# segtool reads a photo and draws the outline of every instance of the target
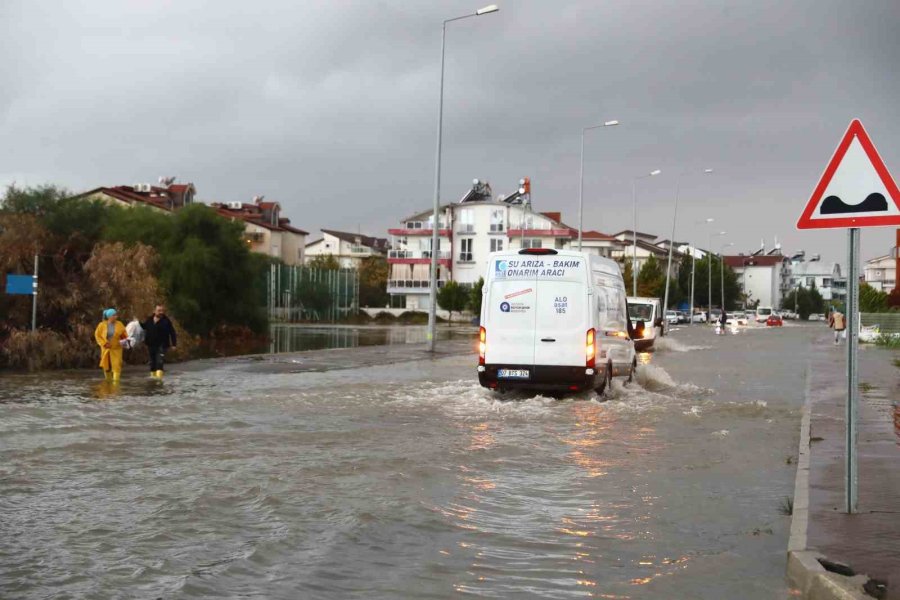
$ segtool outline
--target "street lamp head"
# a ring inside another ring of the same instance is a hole
[[[661,173],[661,169],[657,169],[652,171],[648,174],[651,176],[655,176],[660,174]]]
[[[713,173],[714,170],[711,168],[706,168],[708,169],[704,169],[703,173],[705,174],[709,174]]]
[[[499,7],[495,4],[492,4],[484,7],[477,10],[475,14],[479,16],[499,11]]]
[[[707,223],[711,223],[714,222],[715,219],[713,218],[708,218],[704,221]]]
[[[612,120],[604,122],[604,126],[607,127],[615,126],[619,125],[619,121],[617,120]]]

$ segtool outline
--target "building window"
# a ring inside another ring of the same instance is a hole
[[[807,287],[811,288],[815,286],[815,277],[807,277],[806,280],[806,287]]]
[[[542,240],[538,238],[523,238],[522,241],[522,248],[542,248]]]
[[[490,252],[498,252],[503,251],[503,240],[494,238],[490,240]]]
[[[490,231],[493,232],[503,232],[505,229],[505,211],[502,209],[496,209],[491,212]]]
[[[832,280],[829,278],[823,278],[822,285],[824,287],[831,287],[832,283]]]
[[[458,233],[474,233],[474,212],[470,209],[461,209],[459,212],[459,216]]]
[[[461,239],[460,244],[459,262],[469,262],[473,261],[473,255],[472,251],[473,241],[470,237],[465,239]]]

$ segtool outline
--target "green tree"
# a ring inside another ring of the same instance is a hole
[[[304,316],[316,320],[320,319],[332,302],[332,296],[328,285],[325,281],[319,280],[314,281],[309,277],[305,277],[297,284],[295,292],[303,307]]]
[[[786,294],[782,301],[781,308],[789,310],[795,309],[801,319],[806,320],[810,314],[817,314],[825,312],[825,302],[818,290],[814,287],[809,288],[801,287]]]
[[[315,255],[307,264],[309,267],[319,269],[328,269],[332,270],[341,268],[338,259],[332,254],[323,254],[319,255]]]
[[[873,313],[888,312],[889,308],[888,299],[889,297],[887,293],[876,289],[865,283],[859,285],[859,302],[860,312]]]
[[[483,293],[484,280],[481,276],[469,291],[469,308],[475,316],[480,316],[481,312]]]
[[[41,218],[54,211],[59,203],[70,196],[69,192],[63,188],[53,185],[44,185],[21,188],[12,183],[7,188],[0,206],[3,211],[12,213],[32,215]]]
[[[359,306],[384,307],[388,302],[389,298],[386,290],[389,268],[387,261],[382,257],[368,257],[362,259],[358,268],[359,282]]]
[[[163,250],[171,239],[174,228],[174,220],[171,215],[148,207],[139,206],[132,208],[117,208],[110,215],[108,224],[103,233],[105,241],[118,241],[128,244],[139,243],[154,247],[159,251]]]
[[[162,282],[169,295],[173,313],[190,333],[205,335],[221,325],[243,325],[259,332],[266,327],[266,318],[253,284],[261,275],[261,261],[253,259],[243,240],[243,225],[223,218],[206,206],[197,204],[184,208],[173,215],[171,237],[163,244],[161,276]]]
[[[450,313],[450,321],[452,325],[452,317],[454,312],[460,312],[465,309],[469,300],[469,291],[455,281],[448,281],[443,287],[438,290],[437,299],[439,306]]]
[[[664,269],[659,260],[652,254],[644,263],[641,267],[638,276],[638,295],[643,297],[662,298],[664,293],[665,283]]]
[[[622,272],[625,288],[627,293],[631,294],[633,287],[633,273],[632,262],[630,258],[625,258],[627,259],[623,259],[624,265],[620,265],[622,268]]]

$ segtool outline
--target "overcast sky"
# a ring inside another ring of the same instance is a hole
[[[520,177],[531,176],[535,211],[561,210],[566,223],[577,225],[580,128],[613,118],[623,125],[588,133],[585,172],[585,228],[613,232],[630,227],[632,178],[659,167],[663,174],[638,182],[639,228],[669,238],[676,176],[684,171],[677,238],[705,245],[706,233],[696,222],[711,216],[739,251],[751,251],[778,238],[786,252],[802,249],[845,263],[845,232],[797,232],[795,222],[851,118],[860,117],[893,175],[900,177],[900,3],[895,0],[839,1],[605,1],[499,0],[501,12],[448,25],[442,199],[457,200],[476,177],[489,181],[497,194],[513,192]],[[442,20],[472,11],[486,0],[397,1],[2,0],[0,14],[5,33],[0,42],[0,184],[56,183],[78,191],[96,186],[153,182],[162,174],[195,183],[201,201],[249,201],[255,193],[280,202],[294,224],[315,233],[321,226],[381,235],[405,215],[431,207]],[[894,240],[892,229],[869,229],[861,235],[864,258],[886,253]]]

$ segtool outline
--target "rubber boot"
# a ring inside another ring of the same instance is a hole
[[[119,383],[121,374],[120,372],[113,372],[112,375],[112,382],[115,383]]]
[[[113,379],[113,377],[111,371],[105,370],[104,371],[104,376],[107,381],[112,381]]]
[[[155,371],[155,376],[160,379],[162,379],[164,373],[162,369]]]

